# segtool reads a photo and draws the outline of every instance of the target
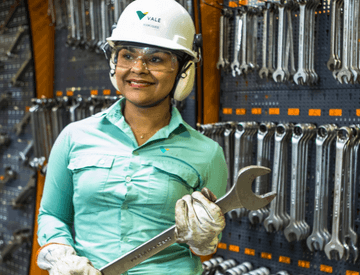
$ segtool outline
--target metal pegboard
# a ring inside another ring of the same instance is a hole
[[[0,36],[0,95],[9,94],[9,99],[7,105],[0,110],[0,130],[1,134],[7,134],[12,142],[7,146],[0,146],[0,179],[3,180],[6,173],[6,169],[11,168],[16,174],[15,178],[5,183],[0,192],[0,252],[4,249],[12,239],[13,233],[20,229],[29,229],[28,239],[17,249],[12,253],[10,258],[6,258],[0,265],[0,274],[28,274],[30,262],[32,233],[35,210],[35,206],[34,191],[28,198],[25,205],[20,208],[14,208],[12,202],[24,189],[35,172],[25,163],[20,160],[19,155],[32,140],[31,127],[27,124],[21,134],[17,135],[14,129],[15,125],[21,121],[31,104],[31,98],[35,97],[34,76],[34,69],[31,61],[22,75],[14,86],[10,82],[20,68],[31,52],[31,46],[30,29],[26,1],[2,1],[0,4],[0,26],[7,16],[9,11],[14,4],[20,3],[3,33]],[[26,28],[24,35],[22,35],[11,56],[7,56],[7,52],[13,43],[20,26]]]
[[[315,61],[315,69],[319,77],[319,81],[316,85],[308,86],[297,85],[291,82],[277,83],[272,80],[261,79],[258,74],[259,69],[245,76],[232,77],[231,72],[221,71],[220,98],[220,121],[250,121],[283,123],[287,122],[298,123],[313,123],[318,126],[329,123],[335,123],[338,127],[351,125],[360,122],[359,105],[360,101],[359,84],[341,84],[333,78],[332,73],[326,66],[330,51],[330,1],[323,1],[317,10],[316,20]],[[354,271],[359,272],[359,261],[353,263],[352,255],[348,261],[330,261],[323,251],[311,253],[306,244],[306,239],[302,241],[289,243],[282,232],[267,233],[263,224],[252,225],[249,221],[247,216],[237,220],[232,220],[226,215],[227,226],[224,231],[220,246],[216,254],[227,259],[233,258],[239,262],[250,261],[255,267],[266,266],[273,272],[280,270],[286,270],[291,274],[317,275],[329,273],[334,274],[344,274],[348,271]],[[315,148],[314,141],[310,143],[306,200],[306,220],[312,230],[314,202]],[[334,178],[335,160],[335,149],[333,144],[330,171],[328,228],[331,233]],[[355,231],[360,235],[360,201],[359,184],[357,184],[355,216]],[[299,12],[295,10],[295,15],[293,23],[295,44],[295,64],[297,69]],[[259,20],[257,51],[257,63],[261,66],[262,17],[260,15]],[[231,63],[233,56],[233,46],[231,42],[229,50]],[[291,186],[288,172],[287,191],[289,195]],[[234,25],[230,32],[230,41],[233,41],[234,33]],[[291,260],[289,263],[280,262],[280,257]],[[288,194],[287,213],[290,209],[289,196]],[[257,1],[253,1],[249,4],[257,5]],[[331,272],[325,267],[332,267]],[[271,254],[271,259],[266,258]],[[229,2],[225,1],[225,5]]]

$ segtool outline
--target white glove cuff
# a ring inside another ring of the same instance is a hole
[[[210,255],[216,252],[219,241],[218,236],[216,236],[212,241],[205,246],[205,245],[201,247],[193,247],[190,245],[191,250],[197,255],[202,256]]]
[[[72,246],[61,244],[54,243],[50,243],[40,248],[40,249],[37,254],[37,264],[40,268],[44,270],[48,270],[52,269],[56,262],[67,256],[74,255],[76,255],[76,252]]]

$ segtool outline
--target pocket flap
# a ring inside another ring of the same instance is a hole
[[[70,159],[70,162],[67,168],[71,170],[74,170],[89,167],[110,168],[112,167],[113,163],[115,157],[110,155],[106,155],[86,154],[88,155],[83,155]]]
[[[185,183],[195,189],[199,186],[201,179],[199,174],[192,167],[185,165],[180,162],[176,162],[165,160],[167,161],[154,161],[152,164],[154,167],[167,173],[174,177],[178,178]]]

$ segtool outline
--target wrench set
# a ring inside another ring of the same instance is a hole
[[[347,0],[343,1],[335,0],[331,0],[331,26],[330,49],[330,55],[327,64],[328,69],[332,72],[333,77],[340,83],[353,84],[360,83],[360,70],[359,47],[358,43],[359,35],[359,10],[360,6],[358,0]]]
[[[276,273],[270,273],[270,270],[266,267],[254,268],[250,262],[242,262],[240,265],[236,260],[232,259],[225,260],[221,257],[216,257],[202,263],[203,271],[202,275],[275,275],[273,274],[280,275],[291,275],[286,271],[280,271]]]
[[[32,99],[32,105],[29,111],[31,119],[32,131],[34,139],[34,155],[37,160],[43,158],[48,159],[50,154],[51,148],[62,129],[68,124],[95,114],[106,109],[119,99],[119,96],[93,96],[87,97],[79,95],[78,96],[70,97],[65,96],[63,97],[52,98]]]
[[[277,192],[277,197],[270,203],[270,207],[252,211],[241,209],[233,210],[226,215],[232,220],[236,220],[247,215],[251,224],[263,224],[265,230],[270,233],[278,231],[282,231],[287,242],[304,241],[311,252],[318,251],[324,251],[329,260],[349,260],[351,255],[354,262],[358,260],[358,237],[354,224],[356,195],[359,178],[357,167],[360,139],[360,124],[338,127],[334,124],[327,124],[317,127],[311,123],[279,123],[265,122],[261,123],[253,122],[240,122],[230,121],[202,125],[198,124],[198,131],[218,142],[223,148],[229,172],[228,183],[228,189],[232,186],[233,178],[242,167],[255,164],[272,168],[272,178],[264,176],[256,179],[254,189],[256,194],[260,195],[268,192],[271,184],[271,191]],[[306,196],[310,185],[314,183],[314,204],[312,230],[306,220],[306,216],[308,200]],[[330,171],[335,165],[332,225],[331,235],[328,230],[329,200],[329,184],[332,180]],[[315,146],[315,160],[314,175],[311,175],[309,152]],[[290,192],[286,191],[290,181]],[[287,208],[288,203],[290,207],[288,215]]]
[[[106,42],[106,38],[111,35],[112,27],[118,20],[122,12],[133,0],[48,0],[48,12],[52,19],[52,23],[55,23],[57,29],[65,28],[68,32],[67,37],[66,46],[70,47],[74,49],[79,48],[102,53],[102,48]],[[188,0],[180,0],[179,3],[187,9],[190,14],[192,14],[192,1]]]
[[[227,7],[222,10],[222,14],[220,18],[220,33],[219,56],[217,68],[223,70],[227,73],[231,71],[233,77],[243,75],[245,78],[247,74],[256,70],[260,78],[272,79],[275,82],[293,82],[299,85],[312,85],[317,83],[319,79],[314,67],[315,59],[315,43],[316,11],[320,4],[320,0],[293,0],[288,1],[265,1],[262,5],[254,6],[241,6],[237,8],[233,8]],[[297,70],[295,62],[295,43],[293,25],[294,15],[299,9],[299,30],[298,41]],[[257,62],[257,47],[259,24],[260,20],[262,32],[261,39],[262,67]],[[230,41],[231,23],[233,24],[234,34],[234,38],[232,42]],[[233,58],[230,64],[230,47],[232,47]]]

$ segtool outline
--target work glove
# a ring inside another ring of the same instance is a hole
[[[40,268],[49,272],[49,275],[101,275],[100,271],[94,268],[89,259],[85,257],[81,257],[76,255],[74,248],[68,245],[59,244],[51,243],[40,248],[38,252],[37,260],[37,264]]]
[[[219,241],[218,236],[221,233],[225,226],[225,218],[219,206],[214,203],[217,198],[209,189],[203,188],[201,192],[195,191],[190,195],[186,195],[177,201],[175,208],[175,221],[176,225],[175,230],[176,241],[179,243],[187,243],[193,252],[198,255],[209,255],[215,253]]]

